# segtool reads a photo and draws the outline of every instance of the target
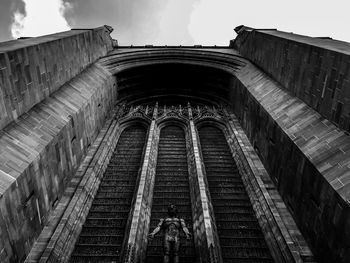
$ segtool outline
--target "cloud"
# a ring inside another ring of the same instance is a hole
[[[11,32],[13,37],[16,38],[20,37],[22,32],[24,28],[24,23],[25,15],[20,12],[21,11],[16,10],[14,14],[14,21],[11,26]]]
[[[234,17],[237,12],[236,8],[237,4],[235,1],[229,0],[202,0],[194,4],[194,8],[191,14],[190,18],[190,22],[188,26],[189,31],[196,44],[211,45],[228,45],[230,39],[232,39],[234,35],[233,32],[234,25],[233,24],[232,17]]]
[[[233,39],[236,35],[233,30],[237,26],[242,24],[256,28],[277,28],[278,30],[312,36],[330,36],[339,39],[350,41],[350,34],[347,28],[350,22],[350,18],[348,14],[349,4],[349,0],[337,0],[335,5],[333,1],[325,0],[295,0],[291,1],[271,0],[264,1],[258,0],[247,0],[243,1],[225,0],[201,0],[195,4],[188,27],[190,33],[196,44],[211,45],[228,45],[230,39]]]
[[[163,27],[161,23],[163,23],[164,11],[166,8],[168,13],[170,12],[169,7],[169,1],[186,3],[195,0],[100,0],[63,0],[73,4],[73,9],[70,9],[69,12],[65,12],[65,16],[70,26],[78,28],[94,28],[106,24],[111,26],[115,29],[112,33],[112,37],[118,39],[119,45],[135,45],[156,44],[157,41],[161,41],[158,36]],[[172,17],[178,19],[175,12]],[[182,11],[177,8],[176,12]],[[189,11],[187,20],[189,21]],[[188,28],[186,23],[185,28]]]
[[[193,45],[193,40],[191,36],[188,31],[188,25],[190,21],[190,16],[193,12],[194,4],[197,0],[168,0],[168,1],[164,9],[162,9],[158,19],[159,30],[158,35],[153,44],[160,45]]]
[[[49,34],[57,32],[69,30],[70,26],[64,16],[65,12],[66,12],[72,8],[71,4],[63,2],[63,0],[22,0],[25,6],[24,13],[20,10],[16,10],[13,15],[13,21],[11,25],[11,33],[14,38],[23,37],[32,37]]]

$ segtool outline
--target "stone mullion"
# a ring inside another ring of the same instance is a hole
[[[193,229],[196,248],[200,258],[199,262],[223,262],[222,259],[221,251],[215,222],[213,209],[211,204],[207,181],[205,177],[205,170],[203,166],[203,163],[199,148],[198,136],[192,116],[192,112],[190,104],[188,108],[189,114],[189,122],[188,141],[191,143],[188,146],[190,178],[191,198],[193,213]]]
[[[131,220],[129,232],[125,239],[127,243],[124,245],[123,254],[123,262],[143,262],[145,257],[145,253],[147,246],[147,236],[149,231],[151,211],[151,205],[153,194],[157,157],[157,153],[159,138],[159,133],[157,128],[156,121],[158,110],[158,105],[156,104],[153,112],[153,116],[149,130],[146,148],[142,166],[138,188],[134,204],[133,213],[129,220]]]

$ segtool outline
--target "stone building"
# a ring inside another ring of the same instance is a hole
[[[182,239],[179,262],[350,262],[350,101],[350,44],[326,38],[315,38],[269,29],[256,29],[240,26],[235,29],[238,35],[228,46],[159,46],[123,47],[110,37],[111,27],[105,26],[95,29],[75,30],[34,38],[29,38],[0,43],[0,262],[162,262],[162,237],[148,240],[147,235],[165,215],[167,204],[177,204],[180,217],[184,218],[193,236],[191,240]]]

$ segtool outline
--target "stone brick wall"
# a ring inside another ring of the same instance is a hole
[[[232,155],[236,163],[242,178],[244,184],[258,219],[259,223],[271,252],[276,262],[315,262],[313,255],[281,197],[275,185],[272,181],[270,176],[265,169],[257,154],[248,139],[235,116],[230,113],[226,126],[225,134],[228,142],[231,149]]]
[[[65,206],[60,202],[62,206],[54,211],[57,217],[52,217],[49,223],[41,233],[39,238],[25,262],[67,262],[74,248],[83,224],[89,211],[90,207],[99,187],[101,180],[118,141],[121,131],[117,121],[109,119],[101,130],[98,137],[95,141],[94,145],[88,153],[86,157],[90,162],[83,162],[72,180],[66,190],[63,199],[70,199],[70,202]],[[59,223],[55,226],[54,222],[60,219]]]
[[[112,50],[112,40],[109,35],[111,29],[106,26],[89,30],[74,30],[35,38],[23,39],[0,43],[0,130],[23,114],[29,111],[32,107],[46,98],[61,87],[66,82],[81,72],[89,65],[102,56],[106,55],[108,51]]]
[[[331,121],[339,127],[350,133],[350,44],[344,42],[327,39],[314,38],[272,30],[257,30],[245,27],[241,28],[237,27],[238,35],[232,44],[241,54],[249,59],[277,81],[287,90],[302,100],[324,117]]]
[[[349,166],[350,154],[350,137],[299,99],[293,96],[282,87],[250,63],[235,73],[238,80],[232,82],[233,93],[232,98],[233,110],[255,150],[259,156],[275,184],[285,203],[295,219],[303,235],[313,249],[314,254],[319,262],[349,262],[350,258],[350,170]]]
[[[100,130],[104,124],[116,97],[115,79],[112,75],[97,64],[89,67],[48,97],[10,124],[0,132],[0,233],[0,262],[16,262],[24,260],[45,223],[50,212],[56,205],[61,197],[66,186]]]

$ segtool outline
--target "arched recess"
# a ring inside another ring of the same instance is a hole
[[[153,49],[130,52],[114,53],[101,59],[101,64],[109,70],[116,78],[118,94],[118,101],[124,101],[136,103],[141,103],[154,100],[170,102],[179,101],[199,101],[208,104],[218,104],[221,102],[229,103],[233,98],[231,86],[236,82],[235,72],[246,65],[246,61],[241,57],[236,54],[224,53],[191,49],[186,50],[176,49],[158,50],[160,49]]]
[[[120,121],[120,127],[119,125],[120,132],[122,132],[127,128],[131,126],[139,126],[137,125],[144,127],[147,131],[147,133],[149,128],[150,122],[150,121],[145,118],[137,117],[133,117],[135,118],[128,118]]]
[[[159,131],[161,131],[164,127],[171,126],[177,126],[183,130],[185,134],[188,128],[188,124],[185,119],[171,116],[172,117],[169,117],[165,116],[165,117],[158,119],[156,122]]]
[[[237,110],[242,103],[237,98],[244,101],[248,88],[243,85],[236,77],[236,72],[246,67],[246,61],[242,58],[236,55],[228,54],[223,54],[219,55],[215,52],[192,50],[170,49],[163,50],[158,49],[124,52],[114,52],[101,60],[101,64],[105,67],[109,69],[112,74],[116,76],[119,94],[118,101],[136,105],[159,102],[168,105],[180,103],[185,106],[188,101],[211,106],[214,105],[227,104]],[[228,142],[233,140],[234,133],[231,126],[232,119],[227,119],[228,116],[223,116],[221,126]],[[197,119],[192,115],[195,122],[200,126],[206,117],[201,116]],[[155,123],[160,124],[160,115],[154,117]],[[191,115],[185,116],[187,122],[191,122]],[[268,229],[267,234],[271,233],[271,229]],[[240,73],[240,78],[246,77]],[[167,120],[169,116],[165,116],[164,120]],[[197,173],[193,171],[193,176]]]
[[[119,127],[120,135],[126,129],[132,126],[142,126],[146,131],[146,137],[144,138],[148,138],[149,134],[150,121],[148,119],[141,117],[132,117],[130,118],[125,118],[121,120],[120,121]],[[118,139],[119,141],[119,138]],[[144,156],[144,153],[143,154]]]
[[[229,133],[228,129],[225,122],[224,121],[209,117],[204,117],[200,119],[196,121],[195,120],[195,124],[197,132],[198,134],[198,130],[204,126],[211,126],[215,127],[220,130],[221,130],[227,139],[230,136]]]
[[[228,262],[235,261],[246,258],[253,262],[272,262],[273,260],[262,230],[260,228],[258,220],[254,212],[253,207],[240,173],[231,152],[228,142],[229,134],[228,130],[224,124],[217,121],[209,120],[205,120],[197,123],[197,128],[200,145],[200,150],[204,164],[206,177],[210,194],[211,203],[213,207],[223,260]]]

